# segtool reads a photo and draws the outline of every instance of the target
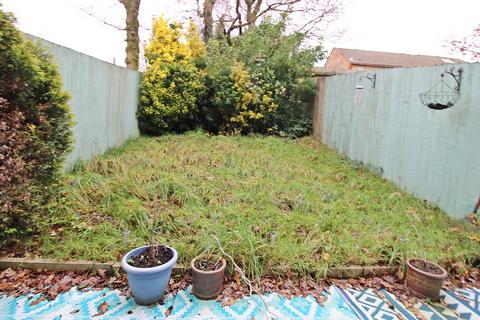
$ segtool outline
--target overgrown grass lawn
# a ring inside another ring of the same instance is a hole
[[[64,259],[118,260],[128,249],[146,244],[152,234],[150,225],[156,216],[154,240],[175,247],[180,255],[180,263],[187,263],[198,253],[218,250],[212,234],[220,239],[223,247],[254,277],[261,274],[291,272],[298,275],[313,273],[321,277],[329,266],[398,264],[406,257],[420,257],[445,262],[451,259],[466,261],[479,255],[480,245],[473,237],[473,228],[449,218],[441,211],[399,190],[392,184],[368,171],[365,167],[356,165],[324,146],[318,145],[311,139],[292,140],[270,137],[211,136],[197,132],[188,134],[136,139],[98,159],[80,165],[66,180],[66,203],[58,209],[42,240],[41,252],[43,256]],[[274,243],[270,238],[273,231],[277,235]]]

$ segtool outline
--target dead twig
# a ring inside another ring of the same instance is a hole
[[[235,269],[240,275],[243,281],[248,285],[250,297],[252,293],[256,293],[261,300],[264,306],[265,311],[260,307],[255,299],[253,299],[258,309],[262,314],[262,320],[264,317],[269,320],[268,313],[275,319],[279,318],[269,310],[267,305],[260,292],[252,283],[248,278],[243,271],[234,260],[232,256],[226,253],[221,244],[219,239],[215,235],[211,235],[216,241],[219,248],[223,255],[227,257],[231,262]]]

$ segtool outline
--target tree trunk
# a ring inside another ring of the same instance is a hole
[[[139,14],[139,9],[141,0],[119,0],[121,4],[125,7],[126,13],[126,28],[127,36],[126,57],[125,61],[128,68],[138,70],[139,60],[139,41],[140,43],[139,34],[139,22],[138,18]]]
[[[203,15],[204,24],[203,35],[204,39],[206,42],[212,37],[213,31],[213,8],[216,1],[217,0],[205,0],[204,2]]]
[[[254,28],[255,27],[255,23],[258,18],[258,15],[263,1],[261,0],[257,0],[257,2],[256,2],[252,12],[251,13],[249,20],[249,24],[248,29],[250,30]]]

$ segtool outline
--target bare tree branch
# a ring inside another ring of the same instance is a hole
[[[226,35],[229,37],[235,34],[242,34],[246,29],[250,29],[260,22],[265,16],[280,17],[286,14],[292,18],[287,21],[287,30],[294,32],[303,32],[308,36],[321,33],[343,11],[343,0],[234,0],[214,0],[214,4],[212,7],[212,16],[216,18],[211,20],[205,19],[203,12],[198,16],[208,25],[209,23],[216,24],[221,22]],[[210,4],[212,0],[196,0],[196,6]],[[208,39],[211,34],[208,35],[204,33],[204,37]]]
[[[287,12],[287,11],[288,6],[292,5],[301,1],[303,0],[290,0],[288,1],[281,1],[270,4],[268,4],[266,8],[259,12],[257,12],[256,16],[251,16],[250,19],[243,23],[235,25],[236,24],[232,24],[229,30],[232,31],[241,27],[249,26],[250,25],[255,24],[257,20],[266,14],[272,11],[278,11]],[[284,11],[280,9],[286,6],[287,7]],[[247,8],[247,16],[248,14],[248,6]],[[244,0],[247,1],[249,0]]]
[[[457,52],[471,59],[476,61],[480,61],[480,24],[474,28],[473,32],[469,35],[459,40],[453,40],[449,41],[448,45],[453,52]]]
[[[236,12],[237,16],[234,21],[233,24],[238,20],[241,26],[242,22],[241,18],[242,18],[240,10],[240,1],[242,0],[236,0]],[[242,34],[242,28],[240,25],[239,30],[239,34]]]
[[[126,29],[127,28],[120,27],[112,23],[111,23],[100,17],[99,17],[91,12],[84,8],[80,7],[79,9],[87,14],[92,17],[105,24],[118,30],[125,31]]]

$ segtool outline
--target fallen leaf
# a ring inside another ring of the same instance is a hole
[[[55,285],[48,291],[49,298],[53,300],[58,296],[58,287],[59,286]]]
[[[103,278],[106,276],[106,270],[104,269],[98,269],[97,272],[98,275]]]
[[[324,306],[324,302],[329,298],[323,295],[320,296],[319,295],[316,299],[317,303],[319,303],[322,307]]]
[[[30,303],[30,306],[34,306],[45,300],[45,297],[43,296],[40,297]]]
[[[168,317],[170,315],[173,310],[173,305],[169,306],[165,312],[165,316]]]
[[[475,226],[479,226],[478,218],[476,214],[475,213],[471,213],[468,217],[471,223],[475,225]]]
[[[94,315],[92,316],[94,317],[103,315],[108,310],[109,306],[109,304],[105,302],[103,302],[99,304],[97,308],[98,312]]]
[[[480,242],[480,236],[476,235],[477,234],[474,234],[466,236],[470,239],[474,241]]]
[[[235,273],[234,278],[234,279],[238,286],[239,285],[241,284],[241,275],[239,273]]]
[[[84,283],[82,283],[78,285],[77,288],[79,289],[83,289],[87,287],[88,285]]]

